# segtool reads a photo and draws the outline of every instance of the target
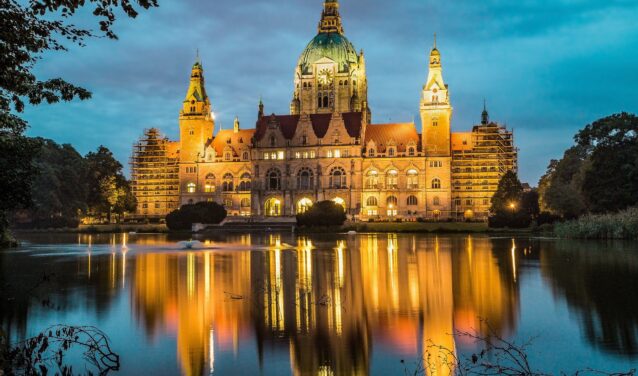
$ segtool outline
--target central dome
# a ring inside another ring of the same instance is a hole
[[[307,74],[312,73],[312,64],[325,57],[330,59],[336,62],[339,72],[347,72],[351,65],[356,65],[358,61],[358,56],[354,47],[350,41],[342,34],[334,32],[335,33],[320,33],[312,39],[300,56],[298,64],[301,70],[302,74]]]

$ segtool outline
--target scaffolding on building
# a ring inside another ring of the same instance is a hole
[[[170,141],[160,133],[157,128],[145,129],[143,134],[137,142],[133,144],[133,150],[129,163],[131,168],[132,190],[137,200],[137,208],[135,217],[142,218],[161,218],[179,206],[179,170],[178,159],[176,155],[170,155],[169,148]]]
[[[497,190],[500,180],[505,173],[509,171],[518,172],[517,158],[518,150],[514,146],[514,133],[505,127],[495,123],[486,121],[479,125],[474,126],[471,133],[471,148],[464,150],[453,150],[452,167],[453,195],[453,207],[458,218],[462,216],[469,217],[484,218],[488,216],[492,197]]]

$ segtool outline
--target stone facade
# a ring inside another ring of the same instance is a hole
[[[414,123],[373,124],[367,97],[367,80],[363,50],[357,53],[344,34],[337,0],[326,0],[317,34],[301,54],[294,75],[290,115],[266,114],[260,101],[256,127],[242,130],[237,118],[232,130],[220,130],[214,135],[215,122],[211,112],[210,100],[206,93],[202,64],[197,60],[192,69],[190,83],[179,118],[180,136],[178,143],[179,189],[175,200],[182,204],[201,201],[215,201],[224,205],[231,215],[274,216],[291,216],[322,200],[333,200],[344,206],[350,217],[360,219],[436,219],[485,217],[489,207],[486,203],[495,191],[498,180],[509,169],[516,170],[516,153],[511,132],[487,120],[486,110],[481,125],[475,126],[472,132],[451,133],[452,110],[448,88],[443,79],[441,55],[435,44],[430,53],[428,78],[423,87],[420,108],[422,131],[420,135]],[[143,208],[137,208],[139,216],[151,215]],[[484,140],[499,144],[491,149]]]

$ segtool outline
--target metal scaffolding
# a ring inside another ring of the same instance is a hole
[[[145,129],[142,137],[133,146],[133,151],[129,162],[131,169],[132,189],[137,201],[136,217],[145,218],[162,218],[171,211],[177,209],[179,205],[179,168],[177,156],[170,156],[168,148],[170,141],[160,133],[157,128]]]
[[[508,131],[505,127],[492,122],[474,126],[471,133],[471,148],[464,150],[454,150],[452,160],[453,206],[458,216],[471,215],[484,218],[488,216],[492,197],[497,190],[499,181],[507,171],[517,172],[517,159],[518,149],[514,147],[514,136],[513,131]]]

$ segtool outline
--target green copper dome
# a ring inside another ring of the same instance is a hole
[[[358,61],[358,56],[354,47],[350,41],[346,37],[339,33],[320,33],[312,39],[300,56],[298,64],[303,74],[308,74],[312,72],[312,64],[325,57],[330,59],[336,62],[338,67],[339,72],[347,72],[352,64],[356,65]]]

